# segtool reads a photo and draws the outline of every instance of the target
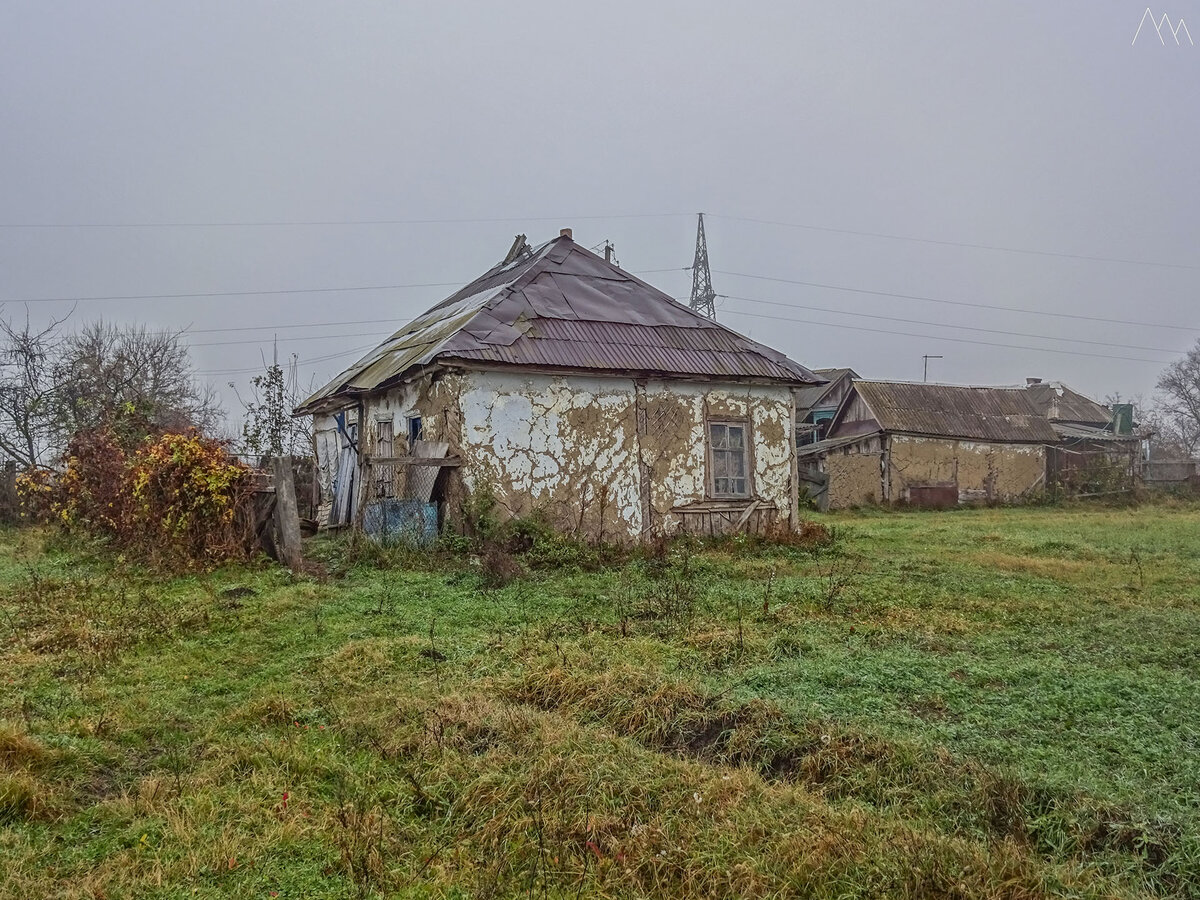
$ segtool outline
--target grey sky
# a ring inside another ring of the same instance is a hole
[[[466,282],[500,258],[518,230],[537,243],[569,225],[586,247],[611,238],[623,267],[638,272],[689,265],[697,210],[705,210],[716,291],[752,300],[723,299],[719,319],[811,366],[850,365],[869,377],[921,378],[921,354],[939,354],[930,376],[954,382],[1015,383],[1030,375],[1063,380],[1092,395],[1147,393],[1170,354],[850,316],[854,313],[1184,352],[1200,335],[1196,285],[1200,274],[1200,46],[1162,46],[1153,30],[1130,45],[1145,7],[1134,2],[874,3],[556,3],[74,2],[8,0],[0,8],[0,296],[8,314],[23,314],[18,299]],[[203,373],[257,366],[276,326],[413,317],[453,289],[432,287],[378,291],[79,303],[75,321],[99,317],[195,330],[196,346],[193,357]],[[315,360],[375,342],[394,327],[382,324],[279,329],[281,355],[299,354],[303,382],[330,377],[355,357]],[[745,278],[725,272],[1173,326],[1167,329],[1045,317]],[[1166,267],[995,251],[739,221],[730,216],[1060,253],[1173,263]],[[335,222],[377,220],[477,220],[438,224],[115,228],[6,226],[136,223]],[[1173,0],[1154,14],[1186,19],[1200,45],[1200,1]],[[678,297],[686,296],[691,276],[680,270],[644,276]],[[1094,354],[1045,353],[949,341],[949,337]],[[34,319],[71,308],[62,302],[31,304]],[[239,372],[210,376],[218,385],[248,378]],[[264,330],[198,333],[249,325]]]

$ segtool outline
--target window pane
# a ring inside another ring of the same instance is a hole
[[[741,495],[747,495],[746,478],[738,478],[736,479],[731,479],[731,486],[730,493]]]
[[[744,478],[746,474],[745,455],[741,452],[730,452],[730,465],[729,474],[733,476]]]
[[[726,426],[719,424],[710,425],[711,443],[713,450],[724,450],[727,446],[727,441]]]
[[[727,446],[731,449],[742,449],[744,446],[744,428],[741,426],[727,426],[728,438],[728,442]]]
[[[714,478],[722,478],[726,477],[730,474],[728,454],[728,451],[714,449],[712,453],[713,470]]]

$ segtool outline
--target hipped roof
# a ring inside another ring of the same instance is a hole
[[[781,353],[749,339],[697,313],[652,286],[577,245],[564,234],[509,262],[502,262],[396,332],[296,408],[297,415],[335,407],[351,397],[383,388],[402,379],[410,370],[436,362],[456,361],[546,369],[714,379],[781,382],[795,385],[820,383],[825,380]]]
[[[855,381],[853,387],[870,410],[882,431],[924,436],[1011,443],[1056,443],[1058,436],[1051,424],[1032,403],[1026,391],[1020,388],[977,387],[901,382]],[[836,417],[840,421],[850,404],[848,397]],[[838,437],[837,420],[830,430],[831,437]]]

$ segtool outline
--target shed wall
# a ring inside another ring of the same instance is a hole
[[[889,467],[889,496],[893,502],[907,501],[909,487],[915,485],[957,484],[960,502],[981,501],[1012,502],[1023,498],[1044,486],[1046,467],[1045,447],[1037,444],[1005,444],[893,435],[890,440]]]

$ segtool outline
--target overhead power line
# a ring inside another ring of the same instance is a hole
[[[958,306],[1042,316],[1125,325],[1131,325],[1165,329],[1173,331],[1196,331],[1195,326],[1184,326],[1074,314],[948,299],[929,296],[861,288],[795,279],[718,270],[719,274],[737,277],[861,294]]]
[[[314,363],[323,362],[354,354],[364,353],[378,345],[373,343],[322,356],[298,360],[298,365],[310,365]],[[247,374],[263,372],[263,365],[231,369],[198,371],[192,374],[208,377],[227,375]]]
[[[375,337],[381,340],[387,335],[380,335],[374,332],[360,332],[348,334],[325,334],[292,336],[279,343],[318,340],[335,340],[345,338],[354,338]],[[262,346],[272,342],[272,338],[268,337],[252,339],[188,343],[188,347],[203,347],[249,345],[258,345]]]
[[[1200,265],[1086,254],[1075,254],[1065,252],[918,237],[881,232],[840,228],[810,224],[711,214],[713,218],[774,226],[875,238],[1008,253],[1143,266],[1191,270],[1200,270]]]
[[[735,309],[729,311],[737,315],[762,319],[852,330],[890,335],[911,337],[935,341],[949,341],[957,343],[1005,348],[1034,352],[1100,358],[1104,359],[1142,362],[1162,365],[1163,361],[1159,360],[1062,349],[1032,347],[1030,346],[926,334],[919,334],[891,329],[873,328],[864,326],[830,323],[789,317],[775,316],[747,312]]]
[[[90,222],[68,223],[16,223],[0,224],[1,229],[120,229],[245,227],[332,227],[432,225],[457,224],[486,224],[516,222],[534,222],[553,221],[557,222],[668,218],[690,216],[690,213],[630,213],[632,214],[539,216],[512,216],[473,218],[375,219],[345,220],[239,220],[188,222]]]
[[[76,302],[144,300],[220,298],[229,297],[359,292],[438,287],[461,287],[469,283],[471,278],[459,281],[318,287],[278,289],[259,289],[227,291],[184,292],[172,293],[93,295],[48,297],[10,298],[0,299],[0,304],[19,304],[53,302]],[[649,274],[680,271],[687,267],[670,267],[636,271],[629,274]]]
[[[1079,338],[1068,338],[1042,334],[936,322],[876,314],[852,312],[846,310],[767,300],[734,295],[721,294],[717,296],[735,300],[794,309],[823,312],[849,316],[944,328],[958,329],[984,333],[1058,341],[1108,347],[1127,350],[1140,350],[1180,355],[1187,351],[1176,349],[1135,345],[1124,342],[1109,342],[1090,340]]]

